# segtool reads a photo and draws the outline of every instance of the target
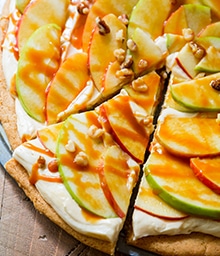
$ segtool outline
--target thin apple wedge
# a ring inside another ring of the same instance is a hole
[[[46,108],[46,119],[48,124],[56,123],[58,119],[58,114],[66,109],[69,105],[77,96],[86,85],[86,84],[89,79],[89,72],[87,66],[87,59],[88,57],[86,53],[80,52],[72,55],[65,60],[61,65],[54,78],[47,89]]]
[[[196,178],[190,166],[189,159],[180,158],[168,153],[164,148],[157,144],[155,149],[152,151],[150,156],[144,168],[147,180],[150,186],[157,195],[168,204],[180,211],[182,211],[188,214],[192,214],[197,216],[213,218],[214,219],[220,219],[220,197],[201,182]]]
[[[115,97],[104,103],[101,107],[101,113],[103,120],[106,120],[106,126],[107,131],[111,133],[116,141],[121,147],[125,151],[139,163],[143,163],[145,151],[149,141],[149,137],[153,127],[151,118],[148,113],[134,102],[132,100],[127,94],[120,94]]]
[[[181,50],[186,43],[186,41],[183,36],[183,35],[178,34],[174,34],[168,33],[169,34],[165,34],[166,40],[166,46],[169,53],[173,53]]]
[[[206,50],[211,46],[212,46],[219,50],[220,48],[220,38],[215,36],[207,36],[205,37],[199,37],[195,39],[196,44],[197,44],[202,47]]]
[[[91,76],[98,90],[101,91],[104,77],[107,69],[110,63],[116,60],[115,54],[115,50],[120,49],[126,49],[126,44],[125,40],[126,36],[126,27],[116,16],[112,14],[108,14],[102,19],[97,21],[97,25],[94,30],[91,40],[91,43],[89,49],[89,53],[88,64]],[[106,49],[108,49],[108,51],[105,55]]]
[[[110,193],[110,191],[103,193],[103,187],[100,181],[100,165],[102,165],[102,158],[104,151],[104,145],[102,137],[102,133],[99,132],[95,133],[95,131],[101,131],[102,128],[98,120],[98,115],[93,111],[77,114],[76,114],[69,117],[64,123],[59,135],[57,149],[57,155],[59,166],[59,171],[66,187],[72,197],[80,206],[97,215],[105,218],[118,217],[105,195],[105,193]],[[109,187],[105,186],[106,190]]]
[[[190,165],[195,175],[199,180],[216,193],[219,194],[220,194],[220,171],[219,173],[220,167],[220,158],[218,157],[215,157],[211,158],[191,158],[190,161]]]
[[[185,218],[189,215],[185,213],[177,210],[166,203],[159,197],[149,185],[146,179],[145,175],[143,175],[141,182],[140,187],[135,203],[135,208],[154,216],[164,219],[171,220],[177,220]]]
[[[208,37],[206,36],[210,37],[208,36],[215,37],[219,37],[220,35],[220,22],[218,21],[213,23],[212,23],[208,25],[203,29],[200,32],[197,36],[200,37]]]
[[[57,24],[62,30],[64,28],[67,16],[67,9],[69,4],[69,0],[52,0],[54,1],[46,0],[35,0],[37,1],[32,1],[25,10],[25,11],[22,17],[18,26],[17,35],[17,44],[20,52],[24,46],[31,34],[38,28],[42,26],[51,23]]]
[[[114,203],[114,208],[117,208],[116,212],[120,217],[124,217],[128,209],[131,194],[134,187],[138,179],[139,171],[140,167],[137,163],[117,145],[112,145],[107,147],[104,156],[103,177],[105,180],[108,187],[111,192],[112,196],[112,200]],[[106,189],[103,190],[106,191]]]
[[[60,41],[61,29],[57,25],[53,24],[48,24],[41,27],[34,32],[29,39],[21,52],[20,57],[18,63],[18,68],[16,78],[16,88],[20,102],[27,113],[33,118],[42,123],[46,122],[45,121],[45,110],[46,94],[45,92],[46,88],[56,72],[58,71],[60,60]]]
[[[220,139],[219,135],[220,131],[220,127],[215,118],[209,118],[196,116],[178,117],[177,115],[167,114],[164,118],[160,120],[156,134],[157,140],[170,152],[176,155],[184,157],[205,156],[211,156],[220,155]]]
[[[173,98],[177,103],[195,111],[211,111],[215,112],[220,110],[220,103],[219,92],[217,88],[216,88],[219,80],[220,78],[220,72],[215,74],[193,80],[179,83],[171,85],[171,93]]]
[[[29,3],[30,1],[30,0],[16,0],[15,5],[16,3],[16,7],[22,14]]]
[[[51,125],[38,130],[37,132],[37,136],[40,141],[44,147],[54,154],[56,153],[56,149],[57,141],[58,136],[63,124],[64,123],[59,123]]]

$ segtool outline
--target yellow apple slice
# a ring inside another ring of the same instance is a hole
[[[115,50],[121,48],[125,50],[126,48],[126,44],[125,40],[126,36],[126,27],[116,16],[112,14],[107,14],[102,20],[98,21],[98,24],[95,29],[92,36],[91,43],[89,49],[89,58],[88,63],[91,75],[96,87],[100,92],[102,89],[102,85],[105,74],[108,67],[110,63],[116,60],[115,53],[114,55]],[[100,25],[105,31],[105,29],[109,30],[104,32],[100,31]],[[102,54],[106,52],[106,48],[108,50],[107,54]],[[120,34],[119,39],[118,34]]]
[[[91,127],[94,127],[96,131],[102,128],[98,120],[98,115],[93,111],[89,111],[83,113],[72,115],[65,121],[59,135],[57,149],[57,155],[59,166],[59,171],[66,187],[72,197],[80,206],[97,215],[106,218],[117,217],[112,205],[110,204],[103,191],[103,186],[108,190],[108,187],[101,184],[100,179],[100,165],[102,165],[102,159],[105,147],[103,141],[102,136],[94,136],[97,135]]]
[[[53,24],[48,24],[41,27],[35,31],[27,42],[21,53],[18,63],[18,68],[16,78],[16,88],[20,102],[27,113],[32,117],[41,123],[45,122],[45,109],[46,95],[45,90],[51,80],[58,69],[60,60],[60,41],[61,29],[57,25]]]
[[[181,105],[192,110],[197,111],[219,111],[220,109],[220,101],[219,92],[218,90],[213,88],[212,83],[213,85],[218,84],[220,77],[220,73],[216,73],[218,74],[215,74],[189,81],[179,83],[171,85],[171,93],[174,100]]]
[[[212,158],[191,158],[190,161],[190,165],[196,177],[207,186],[216,193],[219,194],[220,194],[220,174],[219,170],[220,166],[220,157],[214,157]]]
[[[160,122],[156,133],[156,137],[159,142],[170,152],[176,155],[185,157],[204,156],[211,156],[220,155],[220,139],[219,135],[220,131],[220,127],[215,118],[197,117],[189,116],[191,117],[179,117],[175,115],[170,114],[165,116]]]
[[[197,36],[200,37],[208,37],[206,36],[210,37],[208,36],[215,37],[220,37],[220,21],[216,21],[218,22],[214,22],[208,25],[203,29],[201,31]]]
[[[18,26],[17,37],[17,42],[19,50],[20,51],[24,46],[31,34],[38,28],[46,24],[53,23],[58,25],[62,29],[64,28],[67,16],[67,9],[69,4],[69,0],[52,0],[54,1],[46,0],[35,0],[37,1],[32,1],[25,10],[25,11],[20,21]]]
[[[80,52],[72,55],[65,60],[61,65],[54,78],[47,89],[46,110],[46,119],[48,124],[56,123],[58,119],[58,114],[66,109],[69,105],[77,96],[80,92],[86,85],[86,83],[89,79],[89,72],[87,66],[87,53]]]
[[[206,186],[196,178],[191,168],[190,169],[189,159],[181,158],[168,153],[164,148],[157,144],[150,156],[144,168],[146,174],[146,178],[150,186],[157,195],[168,204],[180,211],[190,214],[203,217],[207,217],[215,219],[220,219],[220,196],[215,193]]]

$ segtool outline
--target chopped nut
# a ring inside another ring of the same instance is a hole
[[[121,67],[122,69],[127,68],[131,68],[131,67],[133,63],[133,59],[131,55],[127,55],[129,56],[126,56],[125,60],[121,65]]]
[[[192,29],[190,28],[184,28],[182,31],[183,36],[186,41],[188,42],[193,40],[194,38],[194,33]]]
[[[88,3],[84,1],[85,2],[80,2],[77,6],[77,10],[79,14],[86,15],[89,13],[89,4]]]
[[[128,39],[127,42],[127,46],[130,51],[136,51],[137,50],[137,46],[135,42],[131,39]]]
[[[125,68],[122,69],[117,71],[116,73],[116,77],[120,79],[124,79],[130,77],[132,78],[134,75],[134,73],[131,69]]]
[[[196,51],[195,54],[195,56],[197,59],[201,59],[205,54],[205,50],[203,48],[199,47]]]
[[[99,33],[102,35],[106,35],[106,34],[110,33],[110,29],[109,27],[104,20],[99,17],[96,18],[96,23],[99,29]]]
[[[49,171],[54,173],[57,172],[58,172],[58,163],[56,159],[54,159],[48,163],[48,167]]]
[[[220,91],[220,79],[215,79],[217,80],[213,80],[210,82],[210,86],[214,89],[218,91]]]
[[[37,161],[39,169],[40,168],[41,168],[45,167],[46,161],[44,157],[40,156],[39,157]]]
[[[100,128],[96,127],[98,126],[93,125],[91,126],[90,127],[88,131],[88,135],[92,138],[95,139],[99,138],[104,134],[104,130]]]
[[[74,161],[77,165],[84,167],[88,165],[88,159],[87,155],[83,152],[82,151],[78,153],[75,158]]]
[[[138,67],[142,69],[149,67],[148,66],[148,61],[147,60],[141,59],[138,64]]]
[[[121,22],[127,26],[129,21],[128,16],[125,14],[123,14],[118,17],[118,19],[121,21],[123,21]]]
[[[120,48],[118,50],[117,48],[114,52],[114,55],[118,62],[121,63],[125,60],[125,50],[121,48]]]
[[[143,79],[139,77],[139,79],[138,77],[135,81],[134,79],[132,83],[132,87],[135,91],[142,92],[146,92],[148,90],[148,86],[145,82],[144,79]]]
[[[116,41],[120,42],[124,42],[125,38],[123,30],[121,29],[120,31],[119,29],[116,33]]]
[[[65,145],[65,149],[70,152],[75,152],[76,148],[74,141],[70,140],[67,141],[69,142]]]

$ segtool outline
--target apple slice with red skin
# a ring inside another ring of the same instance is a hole
[[[69,4],[69,0],[55,0],[51,1],[47,0],[35,0],[37,1],[32,1],[25,10],[25,11],[20,20],[18,26],[16,38],[17,38],[17,45],[20,53],[21,50],[24,46],[30,36],[35,30],[41,26],[51,23],[53,23],[57,25],[62,29],[64,28],[67,16],[67,9]]]
[[[89,49],[88,58],[88,64],[91,76],[98,90],[101,92],[102,88],[103,81],[107,69],[110,63],[114,62],[116,60],[115,53],[114,55],[115,50],[121,48],[125,50],[126,48],[126,27],[116,16],[112,14],[107,14],[100,22],[100,26],[102,21],[108,29],[109,27],[109,32],[102,34],[100,34],[100,29],[98,25],[96,26],[92,35]],[[118,39],[118,32],[122,33],[122,37]],[[106,52],[106,49],[108,49],[108,54],[102,54]]]
[[[119,95],[109,100],[100,106],[100,114],[102,118],[106,131],[111,133],[116,141],[124,151],[128,153],[133,159],[139,163],[143,163],[145,153],[149,140],[150,133],[152,132],[152,128],[151,124],[152,120],[150,121],[149,126],[145,125],[138,121],[134,114],[132,107],[132,101],[129,95],[125,95],[119,94]],[[148,115],[146,111],[144,111],[144,117],[147,117]],[[140,110],[137,108],[137,112]]]
[[[59,67],[61,55],[60,50],[60,43],[61,29],[57,25],[53,24],[48,24],[41,27],[34,32],[31,36],[22,50],[20,56],[18,63],[18,67],[16,77],[16,88],[19,100],[22,105],[24,109],[31,117],[40,122],[43,123],[45,122],[45,110],[44,110],[46,99],[46,95],[45,91],[49,83],[54,76],[57,71]]]
[[[192,169],[196,177],[203,183],[216,193],[220,195],[220,157],[214,157],[212,158],[191,158],[190,161],[190,166]]]
[[[120,4],[119,5],[117,0],[105,1],[107,0],[99,0],[94,3],[89,12],[84,29],[83,34],[83,51],[87,52],[89,48],[91,33],[96,25],[96,18],[98,17],[102,18],[108,14],[111,13],[118,17],[121,16],[126,15],[124,16],[130,17],[130,14],[133,8],[139,0],[129,0],[131,1],[124,0],[120,0]]]
[[[88,57],[86,53],[80,52],[74,54],[69,57],[62,63],[52,81],[47,89],[46,108],[46,120],[48,124],[56,123],[58,119],[58,114],[66,109],[69,105],[77,96],[84,87],[85,87],[86,83],[89,79],[89,72],[87,66],[87,59]]]
[[[190,166],[189,158],[181,158],[177,156],[171,154],[167,151],[160,145],[157,143],[154,147],[144,167],[146,178],[150,186],[157,195],[168,204],[180,211],[202,217],[206,217],[215,219],[220,220],[220,203],[219,196],[211,190],[205,185],[196,178]]]
[[[158,123],[158,127],[155,135],[160,144],[164,146],[168,151],[176,155],[184,157],[209,156],[213,156],[220,155],[220,136],[219,138],[220,131],[220,127],[215,118],[198,117],[193,117],[193,115],[185,117],[180,117],[176,115],[166,114]]]
[[[142,211],[159,218],[170,220],[179,220],[187,217],[189,216],[185,213],[177,210],[166,203],[157,195],[149,185],[146,179],[145,175],[143,175],[139,189],[139,190],[135,203],[135,208]]]
[[[55,154],[56,152],[57,139],[61,128],[62,128],[63,122],[62,123],[52,124],[54,125],[47,126],[37,131],[37,136],[43,146],[51,152]]]

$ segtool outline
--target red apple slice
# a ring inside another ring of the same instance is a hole
[[[214,157],[212,158],[191,158],[190,161],[190,165],[196,177],[207,186],[216,193],[220,195],[220,157]]]
[[[220,136],[219,138],[220,131],[220,127],[215,118],[197,117],[179,117],[175,115],[165,115],[158,125],[158,128],[156,132],[156,137],[161,144],[170,152],[176,155],[187,157],[202,156],[209,156],[220,155]]]
[[[51,23],[57,24],[62,29],[64,28],[67,16],[67,9],[69,4],[69,0],[55,0],[51,1],[49,0],[35,0],[37,1],[32,1],[25,10],[25,11],[22,17],[18,26],[17,37],[17,42],[19,50],[20,51],[24,46],[31,34],[38,28],[43,25]]]
[[[89,79],[89,72],[87,66],[87,54],[82,52],[80,53],[76,53],[67,58],[62,64],[56,74],[54,78],[47,89],[46,110],[46,119],[49,124],[57,122],[58,118],[58,114],[66,109],[69,105],[77,96],[80,92],[86,85],[86,83]]]
[[[32,117],[41,123],[45,123],[45,110],[44,110],[46,99],[46,94],[45,92],[46,88],[56,72],[58,70],[60,62],[60,42],[61,30],[58,26],[53,24],[48,24],[50,25],[45,25],[36,30],[31,36],[22,50],[18,63],[18,68],[16,76],[16,87],[18,95],[20,102],[27,113]]]
[[[115,50],[121,48],[125,50],[126,48],[126,44],[125,40],[126,36],[126,26],[113,14],[106,15],[100,22],[97,23],[101,23],[95,27],[93,35],[91,39],[91,43],[89,49],[89,58],[88,63],[91,75],[92,78],[98,90],[101,91],[103,82],[104,76],[108,67],[110,63],[116,60],[115,53],[114,55]],[[110,30],[107,32],[101,32],[101,35],[99,26],[108,28]],[[106,51],[108,48],[108,53],[103,55]],[[121,35],[118,39],[118,34],[119,32]],[[102,21],[104,24],[106,25],[102,25]]]
[[[100,1],[96,1],[90,10],[90,11],[87,18],[83,33],[83,49],[86,53],[88,51],[91,34],[91,33],[96,25],[96,18],[98,17],[102,18],[108,14],[111,13],[118,17],[123,15],[129,17],[132,10],[138,1],[139,0],[129,0],[131,1],[124,0],[120,0],[120,4],[119,5],[117,0],[108,1],[104,0],[98,0]]]
[[[166,203],[157,195],[149,185],[146,179],[145,174],[142,178],[138,193],[137,198],[135,202],[135,208],[154,216],[164,219],[173,220],[179,220],[187,217],[188,215],[185,213],[177,210]]]
[[[150,134],[152,131],[152,120],[149,121],[148,125],[144,125],[135,115],[135,112],[141,114],[141,118],[148,118],[148,113],[145,111],[141,112],[139,108],[135,104],[128,95],[119,94],[119,95],[104,103],[101,107],[101,115],[103,116],[103,120],[105,120],[105,128],[113,134],[113,136],[122,149],[135,159],[138,163],[142,163],[144,159],[145,152],[148,144]],[[133,103],[135,107],[135,110],[132,109]]]

